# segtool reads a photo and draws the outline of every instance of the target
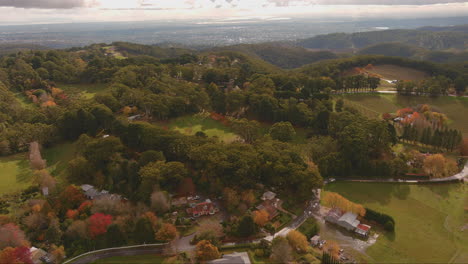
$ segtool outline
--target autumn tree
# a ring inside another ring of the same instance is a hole
[[[162,241],[170,241],[176,238],[178,234],[177,230],[175,226],[169,223],[166,223],[162,225],[162,226],[158,231],[155,236],[156,239]]]
[[[354,203],[348,200],[342,196],[337,193],[331,192],[326,192],[322,200],[325,205],[332,208],[338,208],[346,212],[352,212],[358,215],[363,216],[365,215],[365,209],[362,205]]]
[[[452,175],[456,173],[458,169],[455,162],[446,158],[441,154],[433,154],[435,155],[428,156],[424,161],[423,169],[426,174],[428,175],[432,178],[436,178],[447,177]]]
[[[267,211],[265,210],[258,210],[253,212],[253,217],[255,224],[256,224],[262,227],[269,221],[269,215]]]
[[[65,259],[66,255],[65,251],[64,246],[57,246],[54,244],[53,244],[50,249],[50,254],[52,255],[54,263],[63,263],[61,262]]]
[[[324,246],[324,251],[331,255],[333,258],[338,259],[339,259],[339,255],[340,247],[338,243],[332,240],[327,240],[327,242]]]
[[[224,235],[223,227],[219,222],[219,221],[214,220],[210,220],[206,219],[208,220],[203,220],[199,225],[198,231],[195,237],[195,241],[206,240],[210,241],[212,244],[217,245],[219,244],[220,240]]]
[[[461,156],[468,156],[468,138],[464,138],[466,139],[463,139],[463,141],[460,146],[460,152]]]
[[[4,248],[0,253],[0,263],[11,264],[33,264],[33,262],[31,258],[31,254],[29,248],[24,246],[20,246],[15,248],[9,247]]]
[[[86,199],[81,189],[78,187],[74,185],[70,185],[64,189],[60,194],[57,200],[56,201],[56,206],[60,211],[64,215],[68,209],[73,209],[77,208],[80,204],[86,200]]]
[[[71,238],[89,239],[89,235],[88,226],[87,222],[82,220],[76,220],[69,225],[65,233],[65,235]]]
[[[100,213],[96,213],[89,217],[88,222],[88,229],[90,237],[93,239],[102,234],[104,234],[107,232],[107,228],[112,222],[112,217],[113,216]]]
[[[305,235],[304,235],[300,232],[295,230],[291,230],[287,235],[287,239],[292,248],[297,250],[299,252],[306,252],[309,244]]]
[[[272,252],[270,257],[274,263],[289,263],[292,259],[292,249],[290,245],[289,244],[287,239],[281,236],[278,236],[273,239],[271,247],[271,252]]]
[[[210,243],[210,242],[206,240],[202,240],[197,243],[195,251],[196,258],[200,261],[204,262],[205,261],[214,260],[212,259],[217,259],[221,256],[217,247]]]
[[[223,197],[225,204],[225,205],[229,212],[233,212],[238,206],[240,201],[240,198],[238,194],[234,189],[227,187],[223,189]]]
[[[31,167],[36,170],[42,170],[46,168],[46,161],[43,159],[42,158],[40,151],[40,147],[38,142],[36,141],[30,143],[30,151],[29,156]]]
[[[255,196],[254,191],[251,189],[247,190],[246,190],[241,193],[241,200],[246,203],[247,206],[249,207],[253,206],[256,202],[257,200]]]
[[[18,247],[24,245],[26,242],[25,235],[23,231],[16,225],[12,223],[8,223],[1,226],[0,227],[0,248],[11,247]]]

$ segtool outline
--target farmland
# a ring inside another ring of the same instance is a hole
[[[0,194],[3,195],[13,193],[21,190],[31,185],[32,176],[32,172],[30,168],[26,158],[26,154],[16,154],[16,155],[5,157],[0,158],[0,169],[1,173],[0,184]]]
[[[417,262],[432,263],[466,263],[468,259],[467,237],[461,231],[465,223],[466,213],[462,209],[467,201],[465,184],[412,185],[384,184],[374,183],[353,183],[337,182],[327,186],[325,190],[339,193],[354,202],[360,203],[369,208],[391,215],[396,221],[395,234],[383,233],[377,238],[377,242],[369,247],[365,253],[374,261],[385,263],[413,263]]]
[[[355,107],[366,116],[375,118],[384,113],[394,113],[396,110],[407,107],[415,106],[419,104],[429,104],[437,110],[447,115],[449,119],[449,127],[462,131],[464,137],[468,137],[468,122],[466,122],[466,111],[468,111],[468,98],[460,97],[462,98],[444,96],[435,98],[429,97],[404,96],[393,94],[348,94],[343,97],[348,104]]]

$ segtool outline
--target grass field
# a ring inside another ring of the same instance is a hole
[[[230,130],[230,129],[220,122],[212,119],[209,117],[205,117],[197,115],[192,116],[187,116],[174,119],[170,121],[168,125],[169,129],[178,131],[183,134],[190,135],[195,135],[195,133],[200,131],[204,132],[207,136],[212,137],[218,137],[221,141],[229,143],[240,138]]]
[[[30,186],[32,178],[32,172],[26,159],[26,154],[23,153],[5,157],[0,158],[0,195],[10,194],[24,189]]]
[[[421,71],[410,68],[397,66],[395,65],[386,64],[384,65],[377,65],[372,68],[367,70],[369,72],[378,74],[389,80],[408,80],[417,81],[425,79],[429,77],[429,75]]]
[[[51,148],[43,149],[42,152],[42,156],[47,162],[47,168],[50,173],[59,180],[63,179],[63,174],[67,166],[68,162],[73,158],[75,149],[74,144],[70,143],[64,143],[55,146]]]
[[[326,190],[337,192],[354,202],[360,203],[369,208],[391,215],[396,221],[395,234],[380,234],[376,243],[368,248],[365,252],[377,263],[468,263],[468,241],[467,230],[461,231],[467,220],[466,206],[468,201],[467,186],[462,184],[412,185],[385,184],[379,183],[354,183],[338,182],[326,186]]]
[[[65,91],[68,96],[74,96],[78,95],[82,96],[86,99],[89,99],[94,97],[96,93],[103,91],[107,88],[107,84],[93,83],[95,84],[58,84],[57,87]]]
[[[466,114],[468,110],[468,98],[461,98],[445,96],[435,98],[419,96],[402,96],[394,94],[346,94],[348,95],[343,95],[346,103],[357,108],[360,111],[367,116],[372,117],[376,117],[385,112],[393,113],[400,108],[415,106],[419,104],[428,104],[446,115],[450,120],[450,127],[455,128],[463,132],[464,137],[468,137],[468,121]]]
[[[150,254],[148,255],[126,256],[112,257],[111,257],[103,259],[93,262],[93,264],[124,264],[122,263],[131,264],[157,264],[162,263],[165,258],[161,256],[157,255]]]

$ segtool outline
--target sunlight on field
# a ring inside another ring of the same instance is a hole
[[[24,189],[30,186],[32,177],[32,172],[26,159],[26,154],[19,154],[11,156],[5,157],[0,158],[0,194],[3,195],[16,192]]]
[[[190,135],[194,135],[200,131],[204,133],[209,137],[217,137],[222,141],[227,143],[232,142],[240,138],[235,134],[227,127],[220,122],[212,119],[210,117],[192,116],[186,116],[188,117],[183,117],[172,120],[169,124],[169,129],[175,130],[183,134]]]
[[[463,252],[468,252],[468,237],[460,231],[465,222],[465,217],[463,209],[466,201],[466,186],[462,184],[412,185],[387,184],[377,183],[360,183],[338,182],[327,186],[326,190],[337,192],[354,202],[360,203],[369,208],[391,215],[396,221],[395,234],[383,234],[379,236],[377,243],[368,248],[366,253],[377,262],[388,263],[413,263],[417,262],[432,263],[447,263],[454,259],[461,260],[464,256]]]

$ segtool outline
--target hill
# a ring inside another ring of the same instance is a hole
[[[375,31],[352,33],[353,34],[337,33],[317,36],[310,38],[296,41],[296,45],[301,47],[313,49],[322,49],[339,51],[354,50],[381,43],[392,42],[397,42],[412,45],[430,50],[446,50],[450,49],[463,50],[467,48],[468,33],[461,31],[439,31],[417,30],[405,30],[400,29],[394,30]]]
[[[258,58],[277,66],[286,69],[290,69],[299,67],[308,64],[323,60],[338,58],[338,55],[329,51],[311,51],[301,47],[297,47],[279,44],[273,44],[265,43],[263,44],[245,44],[214,48],[211,50],[216,51],[239,51]]]

